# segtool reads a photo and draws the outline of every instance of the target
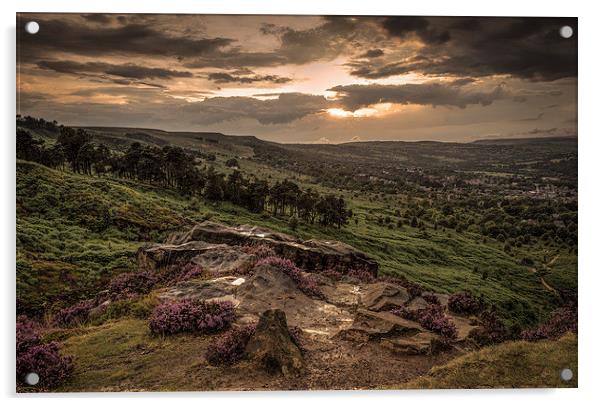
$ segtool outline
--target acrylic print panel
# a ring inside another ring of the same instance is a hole
[[[16,312],[16,387],[18,392],[147,391],[577,387],[577,20],[573,18],[534,18],[216,15],[19,14],[17,18]]]

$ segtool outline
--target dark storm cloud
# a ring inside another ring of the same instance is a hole
[[[381,49],[371,49],[369,50],[368,50],[359,56],[361,58],[375,58],[380,57],[384,55],[384,51]]]
[[[414,36],[423,42],[424,46],[412,57],[378,63],[355,60],[348,65],[352,68],[351,73],[356,76],[375,79],[412,72],[434,75],[476,76],[507,75],[537,81],[551,81],[568,77],[575,77],[577,73],[577,20],[573,18],[485,18],[478,20],[473,19],[405,17],[383,18],[382,27],[392,38],[408,39]],[[576,35],[569,39],[560,38],[559,28],[564,25],[572,25]]]
[[[80,75],[84,74],[97,73],[133,79],[157,79],[188,78],[193,77],[192,72],[155,68],[145,67],[133,64],[113,64],[98,62],[93,62],[81,63],[68,60],[66,61],[41,61],[37,63],[38,67],[55,71],[61,73]]]
[[[415,34],[417,36],[424,42],[428,44],[441,44],[450,40],[450,32],[443,27],[439,27],[430,23],[429,19],[422,17],[386,17],[382,22],[382,27],[392,36],[402,38],[402,39],[407,37],[411,34]]]
[[[262,82],[278,84],[282,84],[287,83],[292,81],[291,78],[274,75],[257,75],[246,73],[242,75],[234,73],[232,74],[224,72],[212,72],[207,75],[207,78],[215,83],[219,84],[234,83],[249,84],[253,83]]]
[[[299,65],[320,60],[332,60],[348,49],[351,40],[361,34],[359,28],[361,24],[357,19],[345,17],[324,17],[324,22],[316,27],[303,30],[296,30],[289,27],[283,27],[272,24],[263,24],[260,30],[265,35],[275,36],[281,44],[274,50],[269,52],[245,52],[236,47],[221,49],[209,55],[185,61],[184,65],[191,68],[200,68],[209,67],[229,69],[245,67],[267,67],[291,64]]]
[[[119,26],[101,26],[85,24],[53,18],[45,19],[41,17],[38,21],[41,27],[39,33],[35,35],[24,35],[20,38],[21,58],[29,58],[36,55],[47,55],[57,52],[63,52],[81,55],[94,56],[121,54],[160,56],[193,57],[214,52],[220,48],[232,44],[232,39],[218,37],[214,38],[191,38],[183,36],[172,36],[166,33],[154,30],[150,24],[130,24]],[[20,18],[21,25],[25,22],[25,18]]]
[[[489,92],[473,90],[464,90],[460,87],[438,82],[430,82],[419,84],[389,85],[372,84],[368,85],[356,85],[338,86],[328,89],[337,93],[339,102],[343,104],[347,110],[353,110],[379,103],[415,104],[437,106],[452,106],[461,108],[478,104],[484,106],[490,105],[496,100],[506,97],[506,91],[499,85]]]

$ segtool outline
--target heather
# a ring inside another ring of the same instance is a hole
[[[213,365],[222,365],[220,364],[230,365],[240,361],[244,356],[245,348],[256,329],[256,325],[248,325],[241,327],[235,327],[221,336],[212,341],[208,346],[206,354],[206,358],[209,363]]]
[[[459,314],[470,315],[476,315],[480,313],[483,309],[484,305],[482,301],[476,298],[471,294],[467,292],[458,292],[451,295],[448,302],[448,309],[454,312]]]
[[[60,309],[54,316],[52,320],[52,324],[62,327],[70,327],[88,322],[90,315],[90,311],[95,308],[98,304],[97,300],[93,299],[84,300],[66,308]]]
[[[428,303],[436,305],[441,305],[441,302],[437,296],[433,294],[429,293],[424,293],[423,295],[422,293],[422,298]]]
[[[508,338],[509,334],[504,324],[493,310],[487,310],[482,312],[479,316],[482,325],[478,328],[473,330],[469,333],[469,337],[477,344],[483,346],[502,342]]]
[[[114,298],[125,298],[148,293],[155,285],[158,281],[157,277],[154,273],[147,271],[142,272],[129,272],[120,274],[111,279],[108,289],[110,295]]]
[[[242,251],[250,255],[254,255],[257,259],[261,259],[273,256],[277,256],[276,255],[275,251],[269,246],[265,244],[257,244],[253,245],[246,245],[241,247]]]
[[[149,319],[149,327],[152,333],[167,335],[189,332],[204,333],[210,333],[219,331],[229,327],[235,318],[234,306],[231,302],[223,301],[181,300],[182,301],[168,302],[158,305],[153,311]]]
[[[536,327],[525,331],[521,334],[521,338],[528,341],[535,341],[549,339],[558,339],[567,332],[571,332],[577,334],[578,330],[578,317],[577,306],[571,304],[558,309],[552,313],[550,319]]]
[[[297,267],[291,260],[274,256],[267,257],[257,262],[256,266],[268,265],[276,268],[280,270],[290,277],[299,289],[304,293],[309,296],[320,298],[322,297],[322,293],[320,290],[316,281],[313,277],[304,275],[302,270]]]
[[[446,340],[452,340],[456,338],[458,333],[455,325],[451,319],[445,314],[442,306],[430,304],[426,309],[412,310],[404,306],[398,308],[391,311],[391,313],[404,318],[418,322],[423,327],[442,336]]]
[[[71,373],[73,369],[73,359],[70,357],[65,357],[60,355],[58,343],[54,342],[49,342],[45,343],[41,341],[41,337],[37,329],[37,324],[23,316],[17,318],[16,329],[16,373],[17,379],[23,386],[25,376],[29,373],[37,373],[40,379],[37,387],[42,388],[49,388],[54,387],[63,382]]]
[[[212,365],[231,365],[243,359],[245,354],[245,349],[250,339],[256,330],[256,324],[235,327],[213,340],[207,347],[206,356],[207,361]],[[301,343],[301,336],[302,332],[299,327],[289,327],[289,333],[292,341],[301,351],[305,351]]]

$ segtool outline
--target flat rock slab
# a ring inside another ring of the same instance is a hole
[[[394,315],[388,312],[375,312],[364,309],[358,309],[352,325],[347,329],[341,330],[337,335],[339,338],[363,341],[389,336],[411,336],[425,331],[419,324]]]
[[[387,310],[404,305],[411,297],[405,288],[386,282],[377,282],[366,286],[362,292],[361,297],[361,305],[367,309],[373,311],[380,311]]]
[[[188,299],[209,300],[225,300],[232,301],[236,306],[238,302],[234,295],[237,287],[240,283],[239,278],[230,276],[231,277],[223,277],[209,280],[197,279],[193,279],[179,283],[175,286],[158,290],[157,295],[160,299],[167,300],[184,300]]]
[[[438,337],[434,334],[429,332],[421,332],[411,336],[391,338],[388,338],[381,340],[381,345],[386,348],[396,353],[407,355],[427,355],[431,353],[433,348],[433,344],[438,341]]]
[[[377,262],[369,257],[364,253],[347,244],[338,241],[318,240],[310,240],[304,241],[288,235],[263,228],[249,225],[243,225],[236,227],[231,227],[217,223],[206,221],[195,226],[187,232],[174,234],[167,240],[166,245],[180,245],[198,241],[215,244],[240,245],[264,244],[270,247],[279,255],[294,261],[296,265],[310,271],[317,271],[331,269],[336,269],[345,273],[353,269],[364,269],[373,274],[377,274],[378,266]]]

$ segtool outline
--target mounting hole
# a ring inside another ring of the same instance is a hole
[[[39,32],[40,27],[38,23],[34,21],[31,21],[26,23],[25,28],[26,32],[30,34],[35,34]]]
[[[571,38],[573,35],[573,31],[572,27],[567,25],[560,28],[559,32],[561,37],[565,38],[566,39]]]
[[[40,379],[39,375],[37,373],[33,372],[29,373],[25,376],[25,382],[29,385],[33,386],[39,383]]]
[[[570,381],[573,377],[573,373],[571,369],[566,368],[562,370],[560,374],[561,379],[566,382]]]

